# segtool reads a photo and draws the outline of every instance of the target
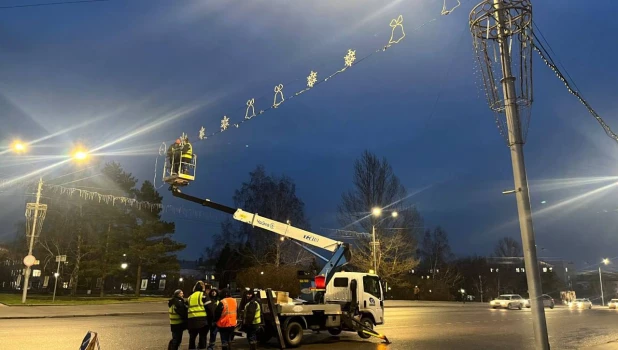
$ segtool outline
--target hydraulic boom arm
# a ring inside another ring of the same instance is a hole
[[[270,231],[285,237],[329,251],[333,254],[331,258],[327,260],[326,264],[320,273],[326,277],[326,285],[329,282],[336,268],[346,263],[350,260],[350,253],[348,244],[325,237],[287,224],[238,209],[234,209],[230,207],[182,193],[178,188],[172,187],[172,194],[176,197],[197,203],[201,205],[233,215],[233,218],[244,223]],[[307,250],[317,255],[314,251]]]

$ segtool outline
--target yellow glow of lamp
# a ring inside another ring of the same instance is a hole
[[[380,216],[382,212],[382,209],[378,207],[376,207],[372,209],[372,214],[375,216]]]
[[[87,159],[88,157],[88,153],[84,151],[80,150],[73,152],[73,158],[79,161],[82,161]]]
[[[16,141],[12,144],[11,148],[16,152],[20,152],[20,153],[25,151],[26,149],[26,144],[23,143],[19,141]]]

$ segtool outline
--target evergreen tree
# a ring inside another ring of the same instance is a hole
[[[137,224],[133,229],[127,241],[130,260],[136,264],[136,274],[135,295],[140,296],[140,290],[141,274],[144,269],[149,271],[168,272],[178,271],[179,265],[175,253],[185,248],[185,245],[175,241],[170,237],[175,231],[175,224],[161,220],[161,208],[151,208],[151,210],[144,210],[136,209],[133,212],[137,219]],[[136,199],[140,201],[146,201],[155,204],[160,204],[162,201],[162,197],[156,190],[151,182],[145,181],[142,185],[139,191],[135,191]]]

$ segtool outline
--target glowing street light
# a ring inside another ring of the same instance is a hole
[[[603,264],[608,265],[610,262],[611,261],[607,258],[605,258],[602,260]]]
[[[20,141],[15,141],[11,146],[11,147],[15,152],[20,153],[25,152],[27,147],[26,148],[26,144]]]
[[[181,276],[179,279],[179,282],[183,282],[183,278]]]
[[[372,210],[372,214],[375,216],[380,216],[382,212],[382,209],[378,207],[374,207]]]
[[[123,270],[127,268],[128,266],[128,264],[127,263],[123,263],[122,262],[121,267]]]
[[[73,153],[73,159],[80,161],[86,160],[88,157],[88,153],[84,151],[77,151]]]
[[[398,216],[398,212],[397,211],[393,211],[391,214],[393,218],[396,218]]]

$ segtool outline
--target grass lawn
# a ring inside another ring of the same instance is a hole
[[[27,297],[26,305],[82,305],[87,304],[91,305],[102,304],[130,303],[143,302],[160,302],[167,301],[169,298],[149,296],[137,298],[133,296],[106,296],[102,298],[89,296],[90,297],[81,297],[57,296],[55,302],[52,303],[52,295],[45,295],[29,294]],[[20,294],[8,294],[0,293],[0,303],[7,305],[22,305],[21,301],[22,295]]]

